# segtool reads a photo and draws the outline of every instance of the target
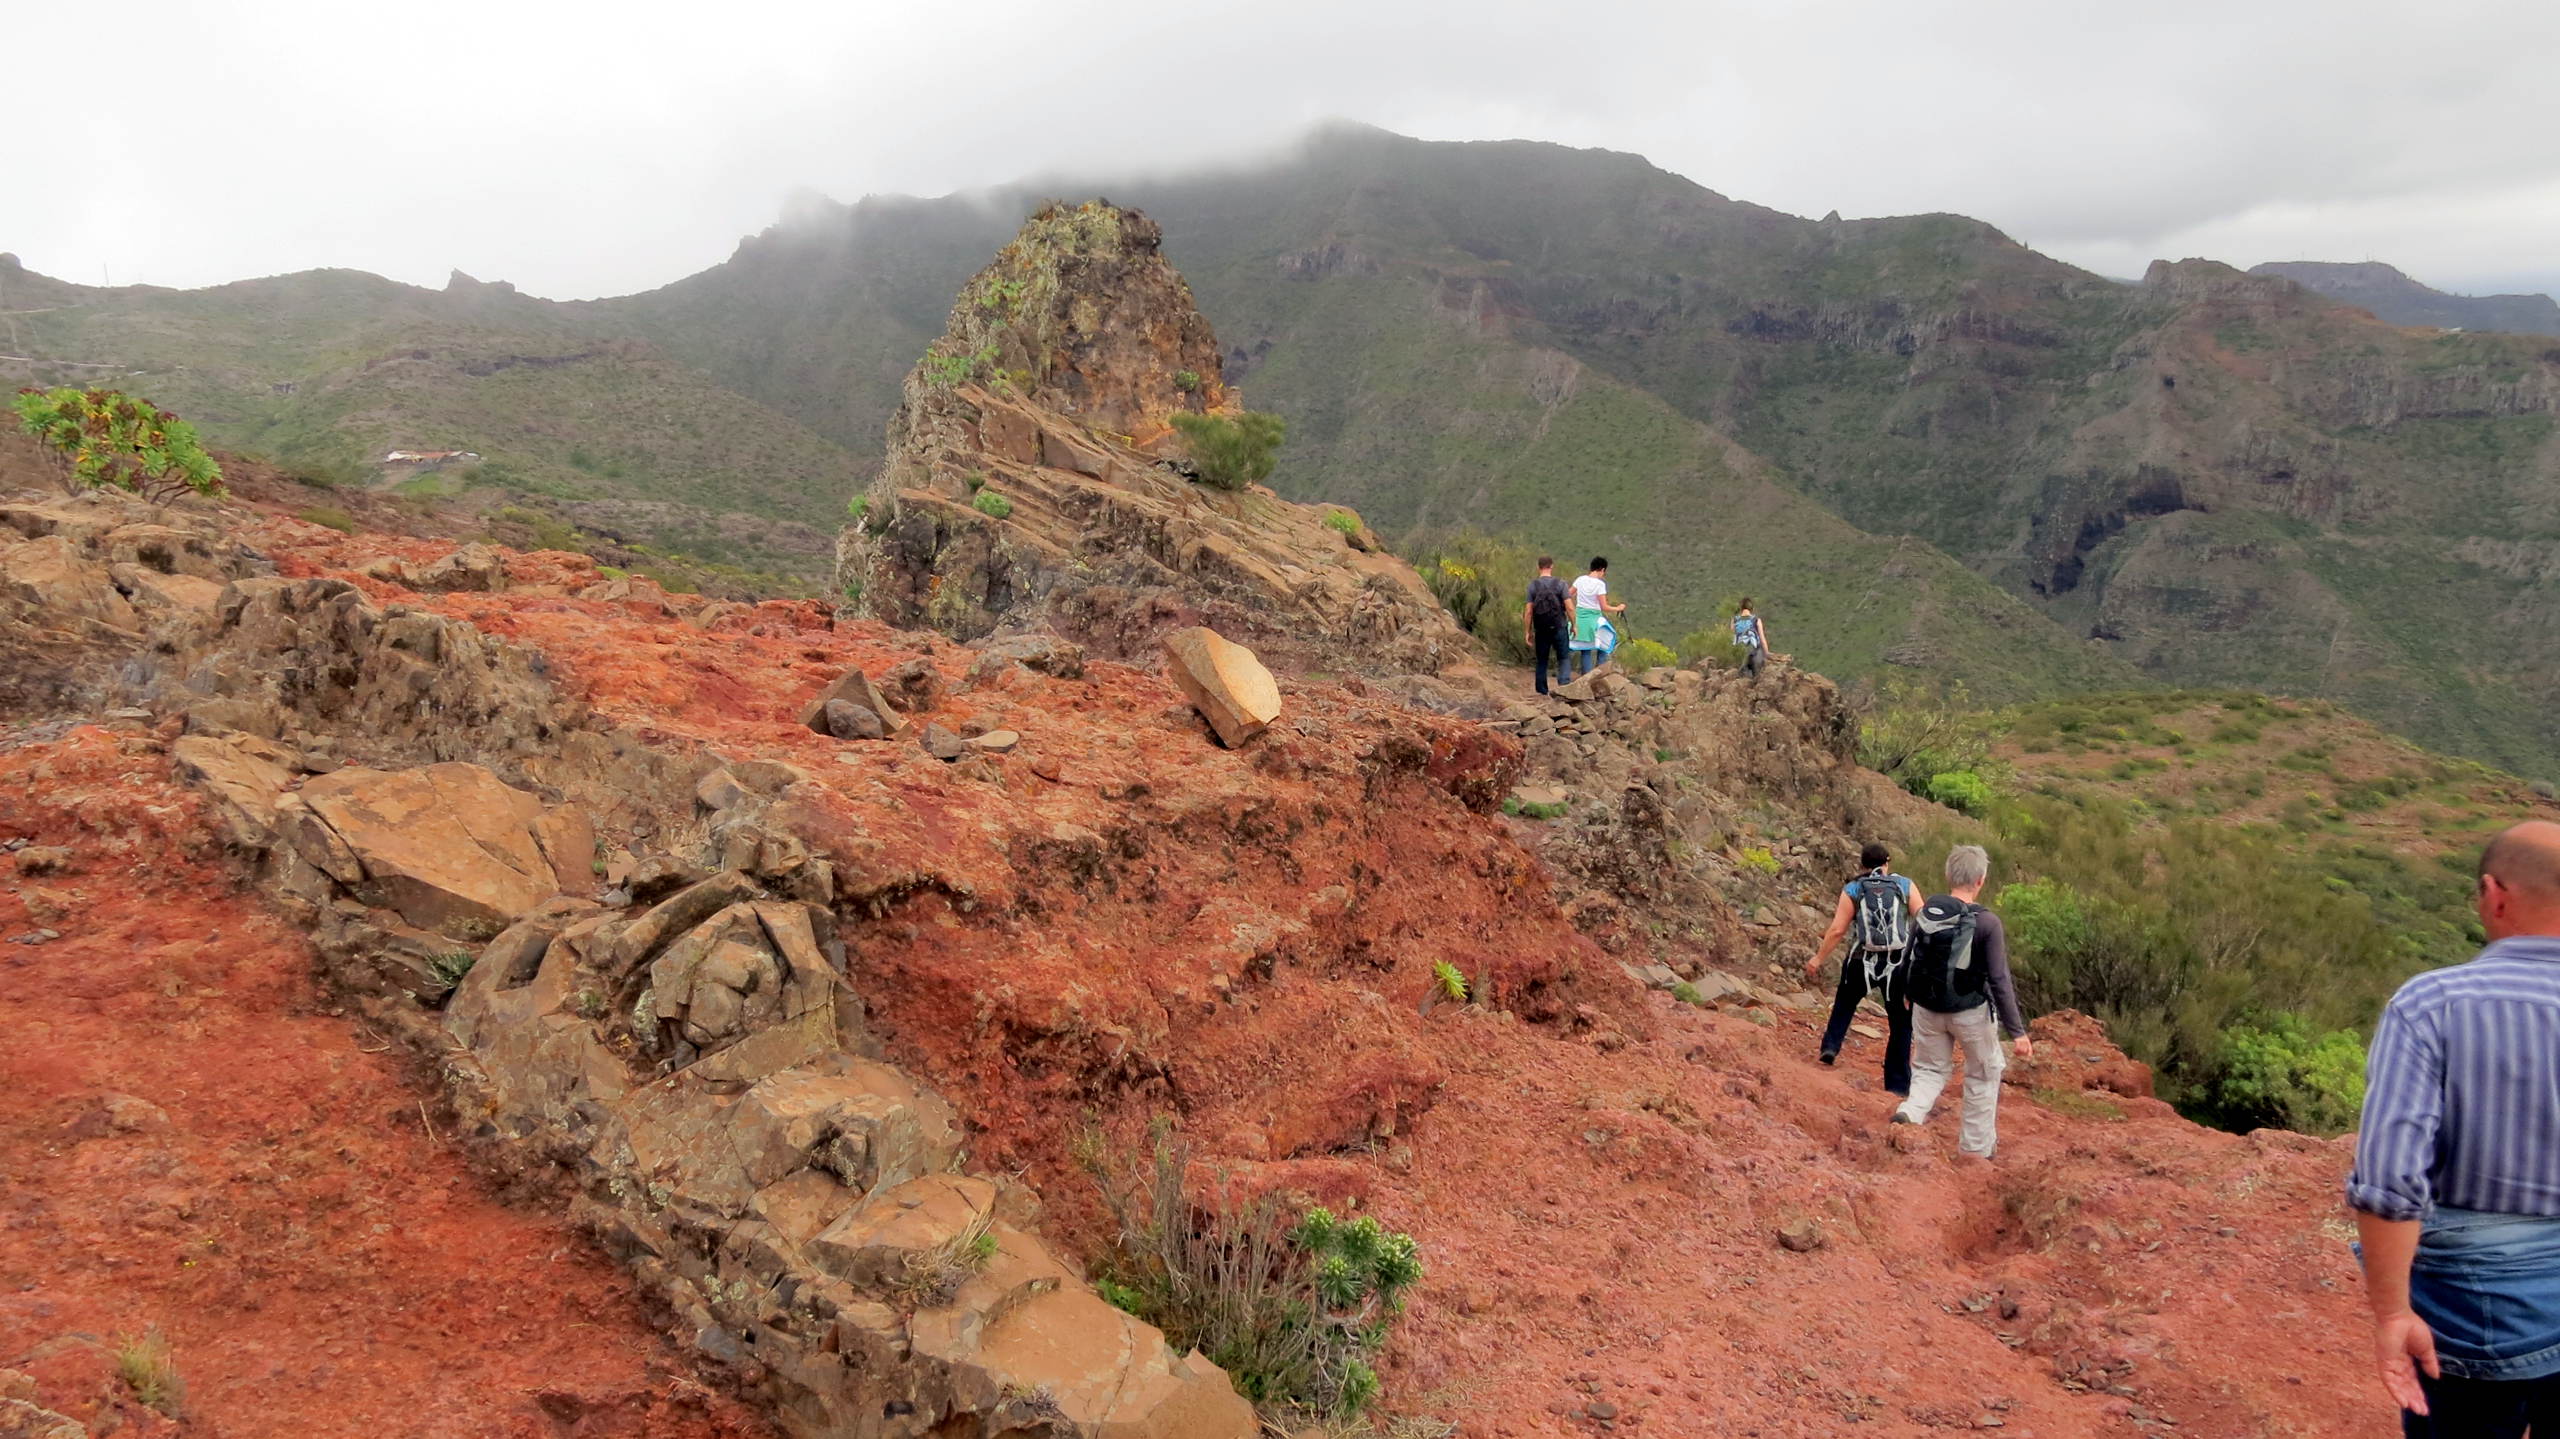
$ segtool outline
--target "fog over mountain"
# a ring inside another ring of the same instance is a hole
[[[2432,7],[2280,0],[2239,10],[2193,2],[2076,10],[2064,25],[2047,8],[1990,0],[1915,7],[1871,3],[1646,5],[1581,25],[1525,0],[1466,9],[1317,0],[1280,15],[1224,0],[1174,9],[1112,1],[1069,8],[1000,0],[964,7],[778,5],[731,18],[671,4],[348,8],[301,0],[144,0],[126,22],[196,69],[205,106],[100,105],[87,66],[28,67],[0,99],[13,134],[48,135],[77,114],[84,152],[147,158],[150,184],[28,184],[0,197],[0,242],[37,270],[83,281],[189,286],[328,265],[436,284],[453,267],[561,298],[642,290],[717,262],[797,192],[938,194],[1040,174],[1169,171],[1266,159],[1324,117],[1347,116],[1429,139],[1532,138],[1632,151],[1721,192],[1803,214],[1971,213],[2048,253],[2106,274],[2138,275],[2153,257],[2386,259],[2459,293],[2548,289],[2560,243],[2560,95],[2540,79],[2560,50],[2560,10],[2522,0],[2462,0]]]

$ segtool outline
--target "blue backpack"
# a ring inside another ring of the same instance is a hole
[[[1737,645],[1749,648],[1759,648],[1759,632],[1756,616],[1748,615],[1738,615],[1733,622],[1733,642]]]

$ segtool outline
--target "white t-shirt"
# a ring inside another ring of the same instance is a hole
[[[1594,575],[1587,573],[1576,578],[1571,585],[1577,608],[1602,609],[1602,598],[1607,592],[1605,581]]]

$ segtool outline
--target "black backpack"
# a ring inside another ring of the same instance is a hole
[[[1566,591],[1562,582],[1550,576],[1539,576],[1530,585],[1530,604],[1532,618],[1537,626],[1550,630],[1563,627],[1566,616]]]
[[[1909,971],[1909,992],[1912,1003],[1939,1013],[1958,1013],[1981,1005],[1987,998],[1986,976],[1974,953],[1977,907],[1943,894],[1928,900],[1918,920]]]

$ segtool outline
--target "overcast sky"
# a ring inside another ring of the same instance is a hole
[[[0,91],[0,122],[16,142],[15,182],[0,188],[0,248],[64,279],[191,285],[334,264],[438,286],[452,267],[560,298],[646,289],[713,264],[777,217],[791,192],[939,194],[1048,172],[1131,173],[1237,160],[1337,115],[1428,138],[1532,138],[1634,151],[1723,193],[1807,215],[1964,211],[2044,251],[2114,276],[2137,276],[2152,257],[2384,259],[2449,290],[2560,287],[2560,5],[2547,0],[2150,0],[1921,0],[1563,5],[1554,0],[1030,3],[582,4],[448,0],[433,6],[275,0],[141,0],[118,7],[113,33],[146,38],[152,80],[138,90],[106,63],[16,63]],[[123,43],[78,27],[44,43],[49,54]]]

